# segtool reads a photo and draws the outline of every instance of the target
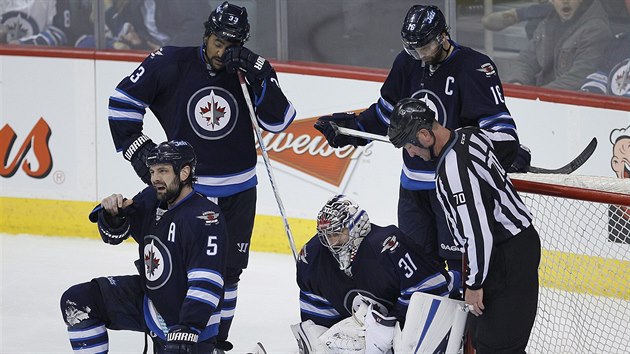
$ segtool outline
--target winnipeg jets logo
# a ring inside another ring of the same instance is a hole
[[[2,24],[6,31],[6,41],[8,42],[20,39],[20,38],[27,37],[40,32],[38,22],[34,16],[30,16],[22,11],[8,11],[1,15]]]
[[[387,237],[382,244],[382,248],[381,253],[388,251],[392,254],[399,245],[395,235],[390,235],[392,236]]]
[[[611,72],[609,85],[610,93],[616,96],[623,96],[629,93],[630,89],[630,59],[627,59],[615,66]]]
[[[161,287],[169,280],[172,270],[172,265],[170,253],[167,247],[162,243],[158,237],[151,235],[147,235],[144,239],[143,255],[144,273],[147,282],[146,284],[147,288],[153,290]]]
[[[208,211],[201,213],[203,214],[195,217],[198,219],[204,220],[206,225],[215,224],[219,223],[219,213],[217,213],[213,211]]]
[[[476,69],[476,70],[480,72],[485,73],[486,77],[490,77],[494,75],[497,72],[491,63],[483,63],[480,68]]]
[[[431,109],[435,114],[435,118],[441,125],[446,126],[447,122],[446,110],[439,96],[431,91],[425,89],[421,89],[413,94],[411,97],[418,99],[424,102],[430,110]]]
[[[211,91],[210,96],[206,97],[205,102],[201,101],[201,105],[198,112],[201,118],[201,126],[207,130],[214,131],[221,129],[230,119],[229,108],[225,100],[215,95],[213,90]]]
[[[160,252],[155,245],[153,240],[151,243],[145,246],[144,254],[144,258],[145,272],[148,280],[149,279],[159,278],[163,270],[162,257]]]
[[[238,117],[238,107],[235,99],[231,93],[223,88],[215,87],[202,88],[189,99],[188,106],[188,117],[192,128],[199,137],[209,140],[214,140],[222,138],[230,133],[236,125],[236,121]]]

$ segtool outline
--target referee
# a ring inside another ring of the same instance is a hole
[[[421,100],[408,98],[398,102],[390,118],[389,139],[396,148],[404,147],[411,156],[417,156],[425,160],[437,160],[436,181],[438,198],[447,217],[449,228],[457,243],[465,248],[467,259],[468,273],[465,279],[465,301],[474,316],[469,316],[473,332],[473,344],[478,354],[489,353],[524,353],[536,315],[538,296],[538,268],[541,252],[540,240],[532,221],[532,215],[519,197],[507,174],[496,157],[495,146],[500,147],[500,135],[474,127],[464,127],[452,131],[442,126],[435,120],[433,111]]]

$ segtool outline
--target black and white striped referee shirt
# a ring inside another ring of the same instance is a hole
[[[532,224],[532,215],[520,198],[502,166],[495,155],[493,144],[488,132],[474,127],[466,127],[454,130],[439,157],[436,181],[438,198],[444,210],[452,234],[459,245],[464,246],[467,254],[470,272],[465,284],[472,289],[480,289],[487,275],[492,247],[517,235]]]

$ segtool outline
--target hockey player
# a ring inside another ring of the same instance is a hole
[[[394,326],[397,321],[403,326],[409,300],[414,292],[424,292],[441,296],[449,296],[449,289],[458,288],[460,279],[455,279],[432,263],[425,260],[425,256],[412,246],[412,241],[395,226],[381,227],[371,223],[366,212],[356,203],[344,195],[336,195],[328,200],[317,216],[317,234],[306,243],[300,252],[297,268],[297,282],[300,289],[300,307],[302,323],[291,326],[302,353],[324,352],[337,353],[352,349],[364,349],[368,352],[387,353],[391,348],[394,335]]]
[[[211,13],[205,25],[203,45],[198,47],[164,47],[150,54],[131,75],[122,80],[109,100],[109,122],[115,146],[131,164],[140,178],[148,183],[149,175],[143,160],[154,144],[149,137],[143,134],[143,120],[147,107],[154,113],[169,139],[184,139],[192,144],[199,156],[198,180],[194,186],[195,190],[214,200],[221,208],[226,219],[228,232],[228,259],[225,282],[225,294],[218,348],[228,350],[233,347],[227,340],[229,328],[235,312],[238,281],[243,269],[247,266],[256,205],[256,168],[257,158],[253,131],[248,109],[236,72],[244,71],[260,127],[275,134],[287,128],[294,118],[296,112],[279,87],[277,75],[268,61],[243,46],[250,34],[246,8],[224,2]]]
[[[210,353],[214,348],[219,325],[224,282],[227,237],[224,218],[218,206],[193,190],[192,183],[195,178],[196,157],[192,146],[184,141],[171,141],[160,144],[146,154],[146,164],[150,171],[152,186],[146,188],[129,201],[118,193],[106,198],[90,213],[90,220],[98,223],[99,233],[106,243],[117,245],[130,236],[139,244],[139,258],[136,262],[140,275],[102,277],[70,287],[61,297],[61,308],[73,350],[78,353],[104,353],[108,351],[108,329],[138,331],[150,334],[156,353]]]
[[[491,131],[504,141],[504,145],[497,150],[501,161],[507,169],[515,160],[519,144],[515,123],[505,103],[502,85],[495,65],[489,57],[457,43],[450,39],[445,17],[436,6],[415,5],[410,8],[404,20],[401,33],[404,50],[396,57],[389,74],[381,89],[381,98],[358,116],[352,113],[336,113],[331,116],[321,116],[314,126],[325,135],[330,145],[336,147],[368,144],[367,140],[337,134],[329,122],[335,122],[338,126],[385,135],[390,122],[389,118],[393,107],[400,99],[411,97],[422,99],[436,114],[437,120],[450,128],[465,126],[479,126]],[[426,255],[442,264],[446,261],[449,269],[460,270],[462,254],[448,231],[446,220],[435,195],[435,163],[411,156],[403,150],[404,165],[402,169],[398,205],[398,223],[401,230],[412,237]],[[521,165],[513,168],[522,170],[528,168],[529,152],[521,148]]]
[[[394,108],[390,118],[389,136],[393,145],[398,148],[404,147],[410,156],[417,156],[424,160],[437,162],[437,196],[447,216],[448,226],[458,245],[464,246],[469,271],[465,279],[464,299],[470,309],[474,344],[477,353],[524,353],[536,317],[538,292],[538,268],[541,256],[541,246],[539,236],[532,222],[532,215],[517,193],[506,172],[499,162],[494,141],[495,134],[476,127],[467,127],[451,130],[437,123],[435,114],[422,100],[409,98],[400,101]]]

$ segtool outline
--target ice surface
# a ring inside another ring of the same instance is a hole
[[[136,244],[129,241],[117,246],[108,245],[93,239],[0,234],[0,249],[2,257],[0,264],[0,353],[72,353],[59,307],[60,296],[68,287],[99,276],[135,274],[133,262],[137,254]],[[295,267],[292,257],[288,255],[252,252],[249,265],[242,276],[239,288],[239,299],[230,337],[235,347],[229,354],[244,353],[252,349],[256,342],[261,341],[269,353],[297,353],[297,345],[288,325],[299,322],[298,288],[295,282]],[[145,337],[139,333],[120,331],[110,331],[110,353],[142,353]]]

